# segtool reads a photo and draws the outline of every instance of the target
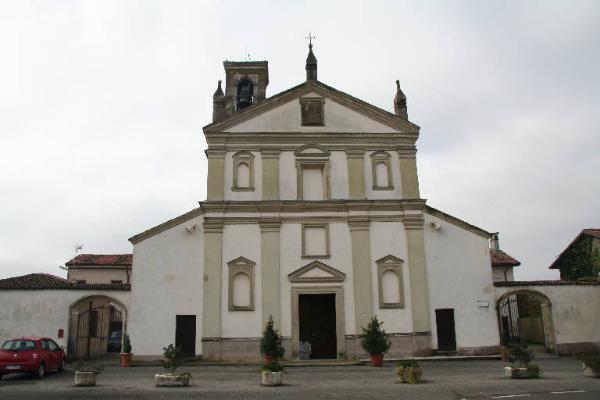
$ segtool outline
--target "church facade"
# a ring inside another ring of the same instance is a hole
[[[364,357],[359,336],[374,315],[382,321],[392,343],[391,356],[428,355],[435,351],[456,351],[463,354],[495,354],[500,342],[490,255],[490,233],[428,206],[420,196],[416,160],[419,127],[408,120],[406,98],[398,85],[392,114],[318,81],[317,64],[311,45],[306,65],[306,82],[267,98],[268,62],[225,62],[225,85],[214,93],[213,122],[204,127],[208,162],[207,197],[196,209],[130,238],[134,246],[131,303],[127,327],[137,357],[157,357],[168,343],[177,343],[185,353],[211,360],[259,360],[259,338],[270,316],[284,338],[287,359]]]

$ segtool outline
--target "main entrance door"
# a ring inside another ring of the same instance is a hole
[[[196,328],[196,315],[176,315],[176,325],[175,344],[180,354],[184,356],[188,356],[192,357],[195,356]]]
[[[443,351],[456,351],[456,337],[455,333],[454,310],[452,309],[435,309],[436,316],[437,334],[438,346],[438,350]]]
[[[302,353],[309,347],[311,351],[306,351],[310,359],[335,359],[337,356],[336,321],[335,294],[331,293],[325,294],[299,294],[299,340]]]

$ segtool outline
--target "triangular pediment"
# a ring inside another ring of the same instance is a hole
[[[256,263],[244,257],[240,256],[228,262],[228,266],[254,266],[255,264]]]
[[[301,283],[328,282],[343,282],[345,278],[345,273],[342,272],[319,261],[314,261],[306,265],[289,274],[288,278],[290,282]]]
[[[418,126],[394,114],[365,102],[317,81],[309,81],[273,96],[262,102],[254,105],[222,121],[204,126],[204,133],[221,132],[239,133],[260,132],[291,132],[364,133],[418,133]],[[302,126],[300,112],[300,101],[303,97],[324,99],[324,126]]]
[[[404,262],[403,260],[399,258],[392,255],[388,255],[386,256],[381,258],[377,260],[376,261],[377,264],[400,264]]]

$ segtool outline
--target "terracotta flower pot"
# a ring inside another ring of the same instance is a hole
[[[264,359],[266,365],[270,364],[274,362],[274,357],[272,356],[266,355],[265,354]]]
[[[123,367],[130,367],[131,361],[133,354],[134,353],[120,353],[120,366]]]
[[[370,355],[371,359],[371,366],[374,367],[382,367],[383,364],[384,354],[372,354]]]

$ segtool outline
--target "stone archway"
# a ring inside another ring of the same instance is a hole
[[[123,334],[126,332],[127,308],[121,301],[105,295],[91,295],[80,298],[69,306],[69,322],[68,353],[70,359],[102,359],[120,351]]]
[[[556,341],[552,311],[552,304],[549,298],[544,294],[538,291],[529,289],[517,289],[503,294],[497,301],[497,310],[499,331],[502,344],[523,341],[530,343],[540,343],[543,339],[543,344],[547,352],[556,353]]]

